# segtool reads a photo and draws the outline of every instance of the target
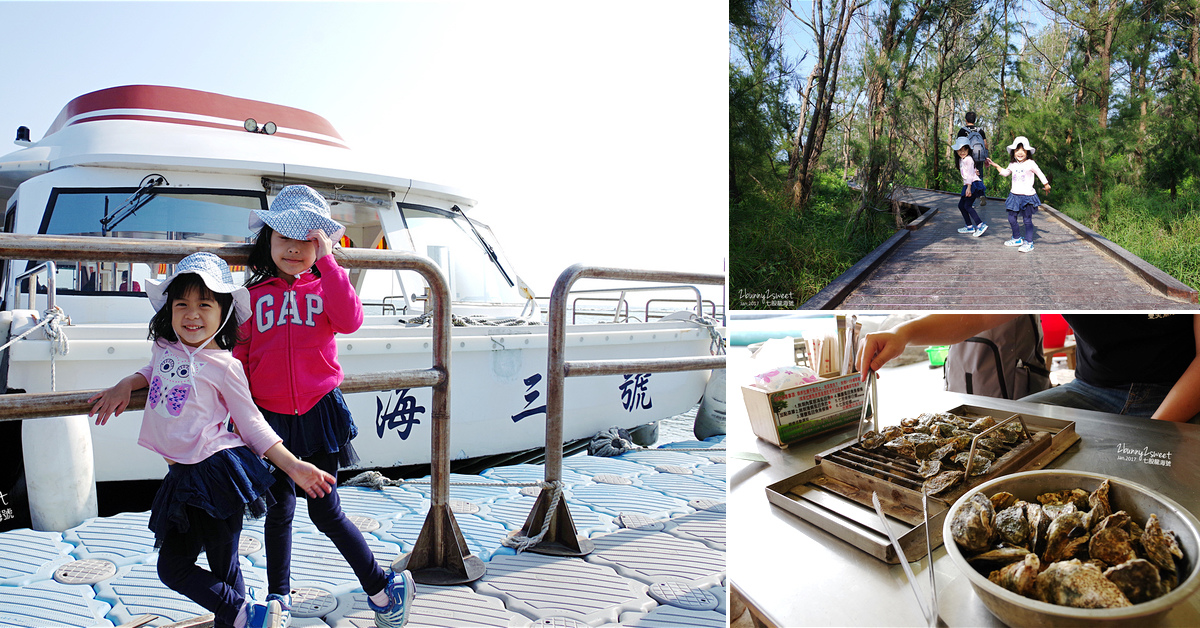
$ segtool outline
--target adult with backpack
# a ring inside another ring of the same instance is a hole
[[[986,133],[981,129],[976,127],[977,115],[975,111],[968,111],[965,115],[966,125],[960,128],[952,142],[956,142],[960,138],[964,138],[969,149],[969,153],[974,163],[978,178],[982,179],[982,168],[989,156],[986,144]],[[980,206],[987,206],[987,197],[983,196]]]
[[[1076,336],[1077,367],[1074,381],[1023,397],[1021,401],[1178,422],[1200,423],[1200,314],[1063,314]],[[868,371],[876,371],[888,361],[901,354],[908,345],[938,345],[959,343],[1020,318],[1022,314],[931,314],[904,323],[891,330],[868,334],[863,340],[857,361],[863,380]]]

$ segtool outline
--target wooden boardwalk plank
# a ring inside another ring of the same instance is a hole
[[[1002,199],[991,198],[986,207],[975,207],[989,228],[979,239],[956,231],[964,224],[957,206],[959,195],[909,188],[903,201],[939,210],[892,247],[889,253],[860,275],[852,290],[843,285],[837,300],[830,300],[827,306],[842,309],[891,309],[1092,310],[1096,309],[1141,310],[1198,309],[1195,291],[1048,207],[1034,213],[1035,248],[1026,254],[1002,244],[1012,236]],[[807,306],[827,307],[816,303]]]

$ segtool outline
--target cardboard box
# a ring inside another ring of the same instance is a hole
[[[861,415],[864,393],[859,373],[826,379],[811,384],[774,391],[768,391],[755,385],[742,385],[742,392],[753,431],[760,438],[780,447],[857,421]]]

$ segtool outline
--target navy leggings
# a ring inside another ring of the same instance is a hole
[[[1022,238],[1018,224],[1018,214],[1023,218],[1025,229],[1024,241],[1031,241],[1033,238],[1034,230],[1032,222],[1032,215],[1037,206],[1030,204],[1022,205],[1021,211],[1015,212],[1010,210],[1006,212],[1010,226],[1011,226],[1013,239],[1018,239]]]
[[[219,628],[231,628],[245,598],[245,586],[238,559],[238,546],[244,513],[240,512],[225,520],[216,519],[201,509],[186,505],[191,530],[185,534],[172,528],[164,535],[157,563],[159,579],[167,586],[214,613],[214,627]],[[196,564],[201,549],[206,553],[210,570],[203,569]]]
[[[385,572],[375,559],[362,533],[345,515],[341,508],[336,489],[322,498],[311,498],[306,496],[309,516],[318,529],[330,539],[351,568],[367,594],[372,595],[383,590],[387,583]],[[290,579],[292,532],[292,524],[296,503],[296,488],[294,483],[283,471],[275,470],[275,481],[270,490],[276,501],[275,505],[268,508],[264,528],[265,546],[267,559],[268,593],[286,594],[290,593]],[[338,453],[322,453],[302,458],[336,477],[338,469]]]
[[[981,195],[977,190],[973,188],[971,196],[966,196],[967,186],[964,185],[961,194],[958,206],[967,226],[976,226],[983,222],[974,207],[977,198]]]

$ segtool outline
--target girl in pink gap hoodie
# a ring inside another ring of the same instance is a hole
[[[244,340],[234,350],[234,355],[244,364],[253,397],[271,426],[297,456],[336,476],[338,469],[359,461],[350,442],[358,432],[339,388],[344,376],[337,357],[335,334],[355,332],[363,322],[363,308],[347,274],[330,253],[344,229],[332,219],[326,199],[309,186],[293,185],[283,188],[268,209],[252,212],[249,226],[259,231],[248,260],[252,316],[242,326]],[[307,498],[310,520],[332,541],[359,579],[379,627],[404,625],[416,588],[410,572],[395,573],[380,566],[357,527],[345,516],[336,489],[325,496]],[[276,503],[268,509],[264,529],[269,599],[276,599],[290,609],[291,525],[296,504],[295,490],[286,476],[277,473],[271,489]]]
[[[290,454],[253,404],[243,370],[228,350],[237,342],[238,322],[249,316],[249,299],[245,288],[234,284],[226,263],[212,253],[196,253],[179,262],[174,273],[163,282],[151,282],[146,293],[157,312],[150,322],[150,336],[154,341],[151,363],[90,399],[98,426],[127,408],[132,390],[149,388],[138,443],[167,459],[168,473],[155,497],[148,524],[160,549],[156,568],[163,583],[214,613],[215,627],[276,628],[281,625],[282,605],[271,600],[264,603],[247,598],[237,552],[244,514],[263,515],[273,477],[261,457],[265,456],[280,468],[279,473],[301,485],[309,495],[320,496],[334,489],[335,477]],[[201,549],[207,553],[208,570],[195,564]],[[236,310],[238,320],[229,320]]]

